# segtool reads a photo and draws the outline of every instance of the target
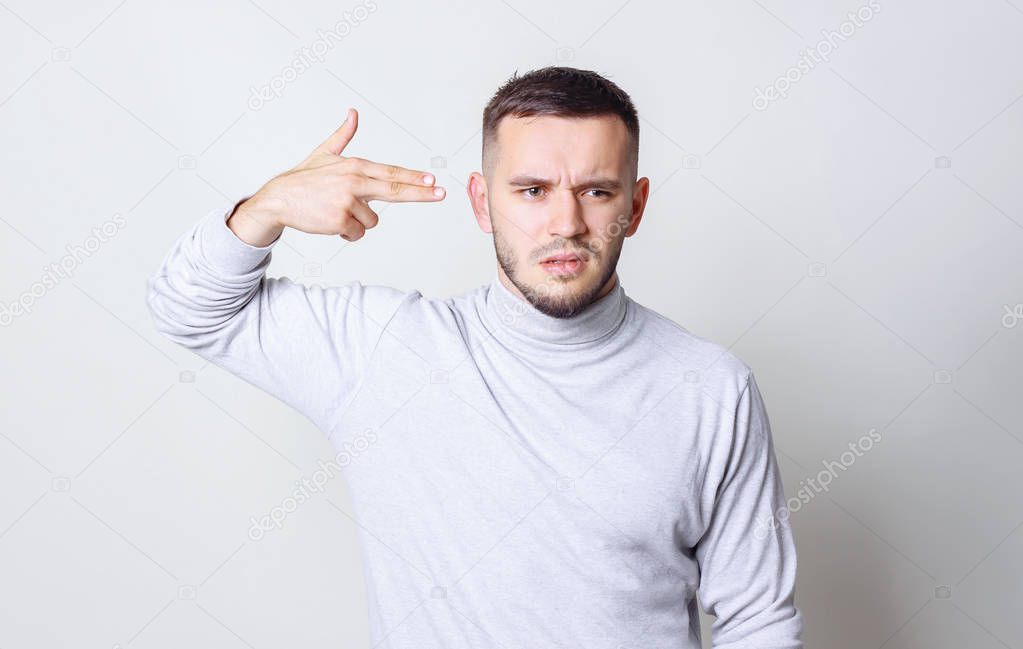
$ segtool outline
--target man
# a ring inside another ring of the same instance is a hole
[[[765,405],[750,368],[736,356],[628,298],[615,270],[624,239],[636,233],[648,197],[649,179],[637,178],[639,129],[635,106],[617,85],[590,71],[554,66],[511,78],[487,104],[483,122],[483,174],[472,173],[467,189],[478,224],[494,241],[498,268],[490,283],[448,300],[358,281],[323,289],[265,276],[271,249],[286,227],[358,240],[379,221],[368,201],[441,201],[445,193],[427,173],[342,155],[358,126],[356,111],[304,161],[238,204],[213,211],[180,238],[150,281],[148,303],[159,332],[295,407],[318,426],[336,449],[359,449],[343,470],[360,526],[373,646],[401,649],[514,648],[695,648],[701,645],[696,597],[715,619],[712,644],[720,649],[800,649],[803,618],[794,605],[796,558]]]

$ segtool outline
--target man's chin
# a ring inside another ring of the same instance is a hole
[[[528,291],[523,291],[529,302],[536,308],[547,315],[564,318],[573,316],[593,301],[594,293],[600,289],[594,285],[599,278],[589,273],[576,273],[578,274],[551,276],[542,274],[528,285]]]
[[[530,287],[537,293],[545,293],[555,297],[568,297],[584,293],[588,289],[597,281],[597,277],[587,272],[583,272],[572,274],[566,274],[550,275],[541,271],[530,278]]]

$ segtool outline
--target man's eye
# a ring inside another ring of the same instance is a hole
[[[519,191],[531,197],[535,197],[539,195],[538,193],[531,193],[535,191],[539,192],[543,191],[541,187],[536,186],[524,189]],[[593,189],[588,191],[597,198],[605,198],[611,195],[611,192],[599,189]]]

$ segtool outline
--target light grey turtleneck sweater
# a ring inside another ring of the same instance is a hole
[[[447,300],[359,281],[323,288],[265,276],[274,244],[257,248],[238,239],[225,223],[235,201],[212,211],[180,237],[148,283],[148,306],[160,333],[289,404],[315,423],[339,453],[348,449],[343,475],[355,508],[366,571],[373,646],[394,649],[619,649],[695,649],[701,645],[696,597],[715,619],[712,646],[722,649],[801,649],[802,616],[793,603],[796,557],[767,414],[751,368],[728,351],[628,298],[621,283],[572,319],[548,317],[511,292],[494,275],[489,283]]]

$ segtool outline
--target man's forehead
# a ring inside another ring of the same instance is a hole
[[[580,117],[542,114],[526,116],[506,116],[499,121],[497,129],[498,136],[504,141],[504,136],[522,137],[558,136],[566,138],[577,137],[584,134],[600,134],[604,137],[622,139],[628,134],[624,123],[617,115],[609,114]]]
[[[618,173],[624,163],[624,153],[628,145],[627,131],[622,120],[613,114],[580,118],[549,115],[537,115],[524,117],[505,117],[498,125],[497,142],[500,153],[500,165],[507,174],[532,173],[542,175],[546,172],[544,167],[557,167],[566,162],[572,162],[575,173],[595,176]]]

